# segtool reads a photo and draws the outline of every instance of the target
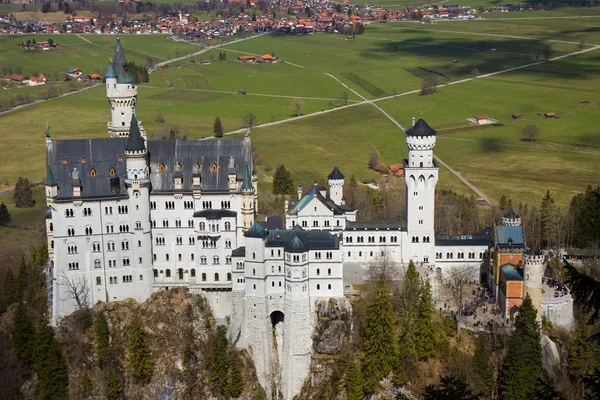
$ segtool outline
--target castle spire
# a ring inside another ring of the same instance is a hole
[[[144,139],[141,135],[138,124],[135,114],[132,114],[127,144],[125,150],[127,152],[141,152],[146,150],[145,145]]]
[[[252,181],[252,177],[247,163],[246,163],[245,167],[244,180],[243,178],[242,190],[252,190],[253,188]]]

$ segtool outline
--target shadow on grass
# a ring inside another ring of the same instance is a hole
[[[479,150],[484,153],[489,154],[496,154],[504,152],[508,148],[504,144],[503,140],[499,137],[492,137],[482,140],[479,144]]]

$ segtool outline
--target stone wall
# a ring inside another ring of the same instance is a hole
[[[554,324],[570,330],[574,324],[573,305],[573,300],[570,294],[565,296],[557,298],[543,298],[541,303],[542,315]]]
[[[242,345],[249,350],[255,366],[258,379],[267,394],[270,394],[272,378],[273,342],[272,326],[269,314],[267,314],[267,306],[265,296],[245,296],[245,303],[244,319],[242,331]]]
[[[310,311],[310,302],[308,297],[300,299],[292,299],[286,298],[284,316],[283,360],[281,378],[281,390],[284,399],[291,399],[300,392],[309,372],[310,368],[312,349],[312,345],[313,317]]]
[[[230,341],[234,346],[241,347],[246,347],[242,345],[242,327],[244,320],[245,303],[244,300],[244,291],[233,291],[231,296],[232,298],[232,312],[230,318],[229,329]]]

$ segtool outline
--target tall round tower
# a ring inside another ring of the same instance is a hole
[[[109,63],[105,76],[107,96],[111,109],[111,120],[107,125],[108,132],[111,137],[127,137],[129,133],[129,125],[136,106],[138,92],[131,73],[119,38],[117,38],[114,57]]]
[[[544,274],[545,267],[544,262],[544,256],[535,251],[532,247],[524,256],[524,275],[525,291],[524,295],[528,294],[532,300],[534,306],[538,312],[537,317],[538,321],[541,321],[542,313],[541,309],[542,291],[542,278]]]
[[[242,206],[242,221],[243,225],[242,228],[245,233],[254,223],[255,207],[254,199],[255,195],[255,191],[254,186],[252,180],[252,176],[248,164],[246,164],[245,167],[244,177],[241,189],[243,195]]]
[[[406,142],[408,149],[408,159],[404,160],[404,167],[406,187],[406,206],[407,230],[411,245],[410,254],[406,251],[407,257],[418,263],[429,263],[434,262],[435,248],[434,223],[435,189],[438,178],[438,168],[433,157],[433,149],[436,143],[436,132],[421,117],[412,127],[406,130]]]
[[[125,151],[126,161],[126,171],[125,184],[129,198],[129,225],[131,229],[129,234],[132,242],[138,244],[131,247],[131,254],[130,261],[135,284],[129,296],[139,301],[144,301],[152,295],[152,286],[154,279],[153,273],[149,194],[150,188],[148,154],[144,138],[142,137],[134,112],[131,118]]]
[[[329,174],[328,178],[329,190],[329,195],[332,201],[337,205],[341,205],[343,201],[344,176],[337,167],[334,167],[333,171]]]

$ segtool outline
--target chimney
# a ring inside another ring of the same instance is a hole
[[[412,117],[412,126],[416,125],[415,124],[416,118],[414,117]]]

